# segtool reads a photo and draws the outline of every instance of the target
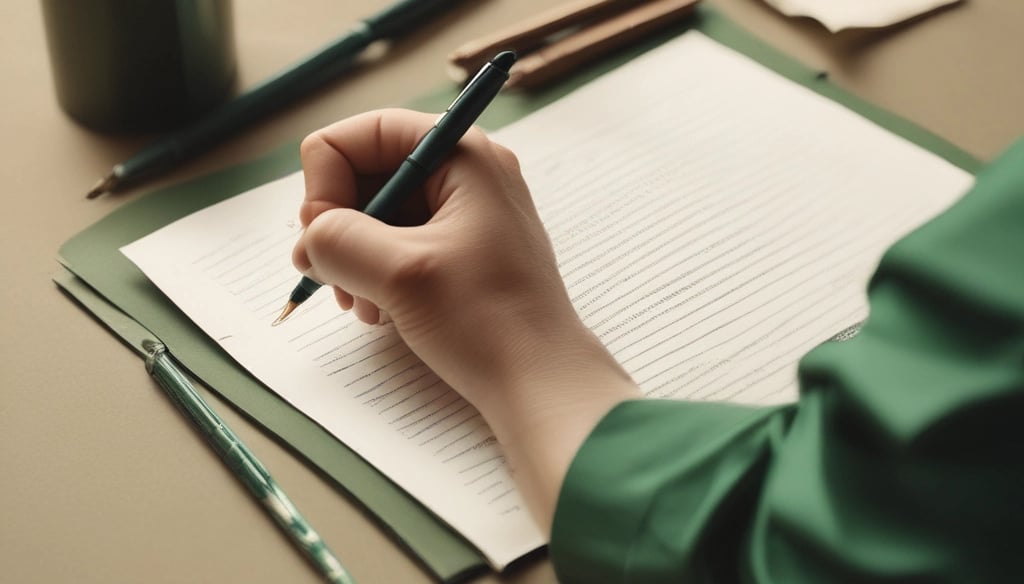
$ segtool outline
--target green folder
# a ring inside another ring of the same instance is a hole
[[[60,250],[60,262],[79,280],[70,285],[66,275],[56,279],[74,297],[90,299],[83,305],[102,321],[105,313],[96,302],[105,300],[156,333],[189,372],[336,482],[339,489],[377,518],[380,525],[442,582],[461,580],[487,568],[487,564],[477,550],[435,516],[326,431],[253,378],[183,314],[119,251],[120,247],[194,211],[300,169],[297,143],[289,144],[257,160],[149,194],[123,206],[65,243]],[[744,31],[708,7],[701,7],[685,26],[677,27],[589,68],[542,92],[500,95],[479,123],[492,130],[535,110],[647,50],[693,27],[787,77],[837,102],[974,174],[982,164],[961,150],[919,127],[854,97],[828,81],[827,77],[794,61]],[[454,97],[458,88],[451,86],[408,104],[415,109],[442,111]],[[313,520],[319,524],[331,518],[318,517]]]

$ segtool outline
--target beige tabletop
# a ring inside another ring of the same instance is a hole
[[[50,281],[60,243],[145,190],[248,160],[342,117],[367,109],[395,105],[445,82],[444,57],[455,45],[549,6],[548,0],[488,0],[473,2],[403,42],[377,62],[241,134],[200,159],[142,188],[89,202],[82,196],[98,176],[146,142],[144,137],[117,138],[93,134],[73,124],[59,109],[54,98],[38,2],[0,2],[4,92],[0,135],[6,203],[1,231],[3,328],[0,376],[0,582],[319,582],[318,578],[147,377],[140,360],[62,295]],[[814,67],[825,69],[838,84],[935,132],[985,161],[993,158],[1024,131],[1024,1],[974,0],[886,31],[850,31],[833,35],[811,20],[784,18],[757,0],[706,0],[758,35]],[[202,393],[257,454],[360,582],[430,582],[428,575],[334,487],[204,388]],[[236,0],[235,16],[241,87],[249,86],[314,50],[387,1],[304,0],[300,3]],[[486,576],[480,582],[554,582],[551,566],[543,556],[500,576]]]

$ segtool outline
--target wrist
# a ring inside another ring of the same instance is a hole
[[[473,396],[471,400],[484,416],[494,413],[494,417],[509,417],[513,411],[532,416],[532,411],[541,405],[544,411],[607,392],[620,392],[624,385],[636,390],[635,383],[594,334],[573,315],[559,323],[546,319],[536,326],[522,325],[529,330],[517,334],[508,334],[501,359],[492,362],[491,376],[484,387]]]
[[[576,453],[598,422],[614,407],[623,401],[642,397],[639,388],[594,335],[580,323],[575,331],[560,329],[565,335],[563,339],[549,338],[552,343],[538,342],[518,356],[519,366],[499,384],[493,385],[480,395],[474,404],[488,423],[501,444],[512,472],[539,526],[546,531],[550,528],[561,484]]]

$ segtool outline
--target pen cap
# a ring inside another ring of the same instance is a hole
[[[231,0],[41,0],[49,54],[58,102],[64,111],[77,121],[92,129],[107,132],[139,132],[171,129],[183,125],[222,103],[231,93],[235,76],[235,55]]]

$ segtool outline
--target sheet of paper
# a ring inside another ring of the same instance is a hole
[[[764,0],[787,16],[806,16],[819,21],[833,33],[848,28],[877,28],[889,26],[959,1],[960,0]]]
[[[558,254],[560,269],[578,311],[651,397],[721,400],[770,405],[795,399],[795,364],[809,349],[861,321],[866,314],[864,287],[885,247],[950,204],[971,185],[972,176],[695,32],[690,32],[493,135],[516,152]],[[390,326],[367,327],[336,308],[332,294],[322,290],[281,327],[269,327],[297,280],[289,255],[300,229],[296,215],[303,187],[301,175],[292,175],[191,215],[122,249],[204,331],[258,378],[367,459],[479,547],[497,569],[543,543],[507,472],[500,448],[480,416],[411,354]]]

